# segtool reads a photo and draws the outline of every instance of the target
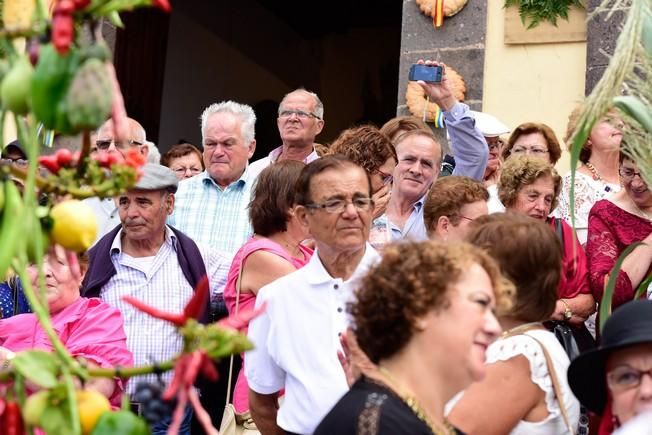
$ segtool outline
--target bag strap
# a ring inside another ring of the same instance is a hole
[[[13,307],[13,316],[20,314],[19,309],[19,290],[17,280],[17,276],[15,275],[10,277],[7,283],[12,293]]]
[[[229,373],[227,387],[226,405],[231,404],[231,390],[233,371],[234,358],[234,354],[231,354],[230,358],[229,369]],[[237,316],[239,309],[239,301],[241,290],[241,284],[242,272],[244,265],[244,261],[243,261],[239,270],[237,279],[236,284],[236,292],[235,313]]]
[[[526,332],[535,329],[539,329],[539,325],[525,325],[521,328],[516,328],[512,332],[508,332],[501,337],[505,338],[518,335],[526,335],[536,341],[541,347],[551,379],[555,395],[559,404],[560,410],[565,423],[568,428],[571,435],[574,435],[574,431],[570,423],[570,419],[569,419],[566,406],[564,401],[560,383],[556,374],[552,360],[545,346],[540,340],[533,336],[525,333]]]

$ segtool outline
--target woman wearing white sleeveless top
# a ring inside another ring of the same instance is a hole
[[[512,281],[517,289],[513,307],[509,311],[496,313],[504,331],[502,337],[490,345],[487,351],[487,374],[484,380],[469,387],[457,401],[449,415],[450,422],[467,434],[557,435],[575,434],[579,419],[579,403],[570,390],[566,377],[569,360],[564,350],[553,334],[544,328],[541,322],[548,319],[555,308],[562,261],[561,249],[558,238],[546,225],[531,218],[507,213],[486,216],[476,219],[475,226],[466,237],[468,241],[487,250],[492,258],[498,261],[504,275]]]

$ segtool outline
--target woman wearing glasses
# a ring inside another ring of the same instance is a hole
[[[652,260],[652,193],[643,179],[636,162],[621,153],[620,175],[622,190],[611,197],[597,202],[591,210],[588,220],[588,238],[586,248],[591,289],[597,301],[600,301],[611,271],[619,257],[630,244],[643,241],[645,244],[635,248],[625,259],[618,273],[612,301],[613,309],[633,299],[637,288],[650,273]],[[646,296],[651,297],[650,291],[646,289]]]
[[[556,204],[561,185],[561,178],[553,167],[543,159],[529,156],[520,156],[508,159],[503,166],[498,188],[500,199],[509,211],[527,215],[533,218],[547,223],[552,231],[556,233],[562,245],[563,253],[563,264],[562,275],[558,290],[558,300],[551,320],[570,324],[580,350],[593,347],[593,339],[583,323],[595,310],[595,301],[589,286],[587,261],[583,248],[579,243],[573,229],[561,219],[549,217]]]
[[[161,158],[161,164],[172,169],[179,180],[190,178],[200,173],[204,170],[203,160],[201,151],[191,144],[185,142],[181,142],[171,147]]]
[[[370,243],[377,249],[381,249],[384,244],[390,241],[390,233],[387,226],[387,220],[384,214],[389,201],[392,187],[393,173],[397,163],[397,156],[394,147],[387,136],[381,133],[376,127],[365,125],[344,130],[330,146],[330,153],[343,155],[365,170],[369,176],[373,193],[372,197],[374,204],[373,216],[375,220],[370,231]]]
[[[599,435],[609,434],[622,425],[626,427],[639,424],[638,420],[650,415],[652,408],[652,301],[632,301],[615,310],[612,316],[606,322],[599,347],[576,358],[571,364],[568,371],[568,381],[573,392],[580,402],[590,410],[602,416]],[[639,434],[649,433],[650,425],[644,425],[638,430],[633,427],[622,433]]]
[[[526,122],[515,128],[508,141],[502,150],[502,156],[505,161],[511,156],[520,155],[528,155],[542,158],[554,166],[561,156],[561,148],[559,142],[551,128],[545,124],[541,123]]]

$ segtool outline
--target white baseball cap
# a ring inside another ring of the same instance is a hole
[[[510,133],[510,129],[504,124],[495,117],[487,113],[475,111],[470,111],[476,122],[476,126],[481,132],[485,137],[494,137],[504,135]]]

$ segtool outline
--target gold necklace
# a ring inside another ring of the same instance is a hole
[[[592,174],[592,176],[593,180],[602,182],[604,186],[604,190],[607,192],[611,192],[611,187],[607,185],[607,183],[601,176],[593,164],[588,161],[584,164],[587,168]]]
[[[457,433],[454,427],[444,417],[443,425],[436,424],[430,419],[417,399],[414,395],[405,394],[405,390],[388,369],[382,366],[379,366],[379,370],[385,380],[385,384],[393,390],[404,403],[406,403],[418,419],[428,426],[434,435],[454,435]]]

